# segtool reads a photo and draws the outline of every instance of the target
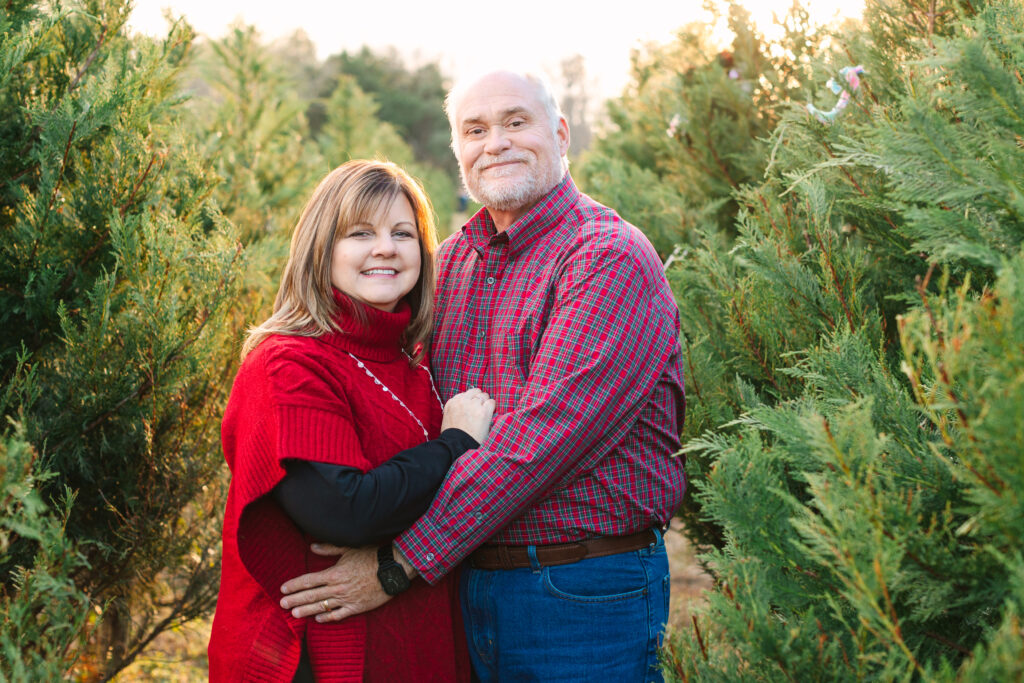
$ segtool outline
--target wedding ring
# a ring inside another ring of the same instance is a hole
[[[325,599],[323,600],[322,600],[321,604],[323,608],[323,612],[326,612],[330,611],[328,600],[329,599]]]

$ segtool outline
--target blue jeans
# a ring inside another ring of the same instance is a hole
[[[658,542],[640,550],[585,560],[566,565],[505,570],[484,570],[466,566],[461,577],[461,602],[474,673],[480,681],[663,681],[657,659],[668,614],[670,579],[666,551],[659,533]]]

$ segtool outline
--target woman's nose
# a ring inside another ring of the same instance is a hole
[[[391,255],[395,253],[395,243],[390,234],[380,236],[374,240],[373,249],[373,253],[376,255]]]

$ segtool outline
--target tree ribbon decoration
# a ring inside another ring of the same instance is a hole
[[[835,94],[839,95],[839,99],[833,108],[828,111],[823,111],[811,104],[807,104],[807,110],[823,123],[831,123],[848,104],[851,98],[851,94],[859,89],[861,83],[859,75],[865,73],[865,68],[861,65],[843,67],[840,71],[840,76],[847,82],[848,88],[831,78],[827,81],[827,85]]]

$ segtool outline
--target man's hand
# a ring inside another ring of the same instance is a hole
[[[375,548],[345,548],[324,544],[315,544],[311,547],[315,553],[322,555],[338,555],[339,559],[335,565],[325,570],[300,576],[285,583],[281,589],[285,596],[279,604],[286,609],[290,609],[293,616],[299,618],[314,616],[320,623],[338,621],[347,617],[372,610],[392,599],[384,591],[377,577],[378,562]]]

